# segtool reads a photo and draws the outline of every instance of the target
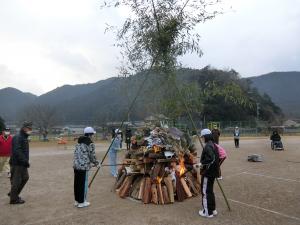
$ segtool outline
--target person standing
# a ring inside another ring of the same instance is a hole
[[[240,132],[238,127],[235,127],[234,134],[233,132],[234,136],[234,140],[235,146],[237,148],[239,148],[239,142],[240,136]]]
[[[32,122],[25,121],[23,124],[21,129],[19,133],[13,137],[12,142],[12,154],[10,159],[11,173],[11,190],[9,194],[10,198],[10,204],[21,204],[26,203],[19,195],[26,184],[29,178],[28,168],[30,167],[29,160],[29,145],[28,138],[32,131]]]
[[[211,130],[213,138],[214,142],[214,143],[219,144],[220,131],[219,130],[215,124],[212,131]]]
[[[202,168],[201,169],[201,185],[202,199],[202,203],[203,209],[199,211],[199,215],[203,217],[211,218],[217,215],[215,199],[214,190],[213,192],[214,187],[214,183],[215,179],[219,176],[219,154],[213,142],[213,138],[210,129],[203,129],[201,132],[201,137],[204,141],[205,145],[202,152],[200,160]]]
[[[92,140],[93,135],[97,132],[91,127],[86,127],[84,130],[84,135],[78,138],[78,142],[75,147],[73,164],[74,174],[74,188],[75,206],[79,208],[83,208],[88,206],[91,204],[87,201],[88,181],[88,172],[92,166],[98,166],[99,164],[96,158],[95,151],[95,146]]]
[[[4,172],[3,171],[3,169],[6,173],[8,178],[10,178],[10,168],[9,161],[12,151],[12,137],[10,134],[10,129],[6,127],[0,136],[0,173]]]
[[[109,151],[110,167],[110,171],[112,176],[117,177],[117,165],[116,167],[117,161],[117,152],[120,148],[120,145],[122,137],[120,131],[119,133],[119,129],[116,129],[115,132],[115,136],[112,140],[112,142]]]
[[[126,128],[125,138],[126,140],[126,146],[127,150],[130,150],[131,148],[131,141],[132,133],[130,128]]]

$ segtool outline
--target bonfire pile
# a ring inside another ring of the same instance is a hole
[[[150,203],[159,204],[168,204],[177,201],[182,201],[193,196],[197,196],[200,192],[200,169],[197,163],[197,154],[194,146],[187,135],[176,128],[157,128],[150,132],[150,137],[142,138],[136,148],[129,151],[126,155],[122,166],[119,170],[118,176],[114,187],[117,194],[122,198],[132,198],[141,201],[146,204]]]

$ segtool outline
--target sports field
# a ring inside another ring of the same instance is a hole
[[[300,225],[300,137],[283,137],[284,151],[271,151],[268,138],[259,138],[241,139],[239,149],[235,149],[233,140],[221,140],[220,144],[227,150],[229,157],[224,163],[222,169],[223,178],[221,182],[233,211],[229,212],[217,184],[215,184],[215,190],[218,214],[215,218],[209,219],[198,216],[198,211],[200,207],[200,196],[182,202],[171,205],[156,206],[151,204],[147,205],[126,199],[121,199],[111,191],[114,180],[109,174],[107,166],[101,170],[89,192],[88,200],[92,203],[90,207],[82,209],[74,208],[73,203],[73,172],[72,168],[73,150],[72,144],[66,148],[49,143],[43,144],[33,143],[31,147],[31,156],[30,179],[21,195],[26,202],[24,205],[10,205],[7,193],[10,187],[9,180],[3,174],[0,178],[0,225],[7,225],[15,224],[26,225],[38,224],[43,225],[79,224],[86,225],[106,224],[150,225],[190,225],[194,224],[251,225],[263,224],[268,225]],[[265,162],[247,162],[247,156],[253,153],[262,154]],[[99,159],[103,156],[109,143],[99,143],[97,147],[97,155]],[[124,155],[121,153],[119,159]]]

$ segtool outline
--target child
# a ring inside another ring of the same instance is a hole
[[[95,151],[95,146],[92,140],[93,135],[96,133],[92,127],[86,127],[84,130],[84,136],[78,137],[78,144],[76,144],[74,154],[73,169],[74,167],[74,186],[75,206],[81,208],[89,206],[91,204],[87,201],[88,179],[88,172],[92,166],[98,166],[99,162],[96,160]]]

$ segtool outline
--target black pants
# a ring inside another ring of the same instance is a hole
[[[234,139],[236,149],[237,148],[239,147],[239,139]]]
[[[78,170],[74,169],[74,193],[75,201],[77,201],[79,203],[83,203],[86,199],[87,189],[88,175],[88,171],[84,170]]]
[[[213,190],[213,189],[215,178],[211,178],[203,176],[201,178],[201,183],[202,201],[202,205],[205,212],[206,213],[209,215],[213,214],[213,212],[216,208],[215,197]]]
[[[131,143],[130,142],[126,142],[127,151],[128,150],[130,150],[131,146],[130,147]]]
[[[11,179],[10,177],[11,184],[10,199],[11,201],[15,201],[18,200],[19,196],[19,195],[27,182],[29,179],[28,169],[26,167],[22,166],[13,166],[15,165],[11,166]]]

